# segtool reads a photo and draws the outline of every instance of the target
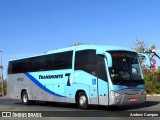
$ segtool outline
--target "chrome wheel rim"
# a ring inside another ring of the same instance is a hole
[[[86,98],[83,94],[83,96],[80,96],[79,102],[81,106],[84,106],[86,103]]]
[[[28,100],[28,98],[26,94],[25,95],[24,93],[23,98],[24,103],[26,103]]]

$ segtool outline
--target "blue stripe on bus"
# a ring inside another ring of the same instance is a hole
[[[60,97],[66,97],[61,95],[60,95],[48,89],[43,85],[36,79],[31,75],[30,74],[26,72],[27,73],[23,73],[31,80],[33,81],[31,82],[33,82],[39,87],[45,91],[55,96]]]

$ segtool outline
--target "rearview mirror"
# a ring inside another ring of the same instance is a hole
[[[141,58],[145,58],[146,59],[146,63],[148,67],[151,67],[151,61],[148,55],[147,55],[143,53],[138,53],[139,57]]]
[[[97,55],[102,55],[106,57],[107,59],[108,67],[112,67],[112,58],[110,53],[104,51],[98,50],[96,52]]]

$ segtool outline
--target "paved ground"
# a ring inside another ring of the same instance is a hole
[[[77,108],[78,107],[74,104],[56,103],[37,102],[31,105],[27,106],[22,104],[21,101],[22,100],[17,100],[9,99],[5,97],[0,97],[0,111],[22,111],[35,111],[50,111],[47,113],[53,116],[58,115],[58,117],[37,118],[33,118],[38,120],[45,119],[53,119],[57,120],[61,119],[70,120],[75,119],[75,117],[61,117],[64,116],[71,115],[73,113],[77,114],[72,116],[80,116],[80,114],[85,111],[83,111]],[[159,113],[159,117],[154,118],[148,117],[129,117],[131,118],[125,117],[120,117],[121,115],[135,113],[143,113],[147,111],[151,113],[156,114],[156,111],[160,111],[160,97],[158,96],[148,96],[145,104],[136,105],[119,107],[110,107],[112,108],[101,106],[91,106],[91,108],[84,112],[88,112],[87,114],[95,115],[96,116],[100,115],[101,116],[105,116],[104,113],[105,113],[111,117],[107,117],[107,119],[116,120],[122,119],[123,120],[133,119],[136,120],[144,120],[155,119],[159,120],[160,119],[160,115]],[[96,117],[76,117],[77,120],[81,119],[86,120],[92,119],[93,120],[98,118]],[[18,119],[16,118],[0,118],[0,120],[3,119]],[[106,120],[106,117],[100,117],[100,118],[97,119],[105,119]],[[62,111],[57,113],[56,112],[53,111]],[[23,118],[24,120],[29,118]]]

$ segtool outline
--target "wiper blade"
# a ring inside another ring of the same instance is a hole
[[[118,83],[116,84],[119,85],[123,83],[127,81],[125,80],[123,80]]]

